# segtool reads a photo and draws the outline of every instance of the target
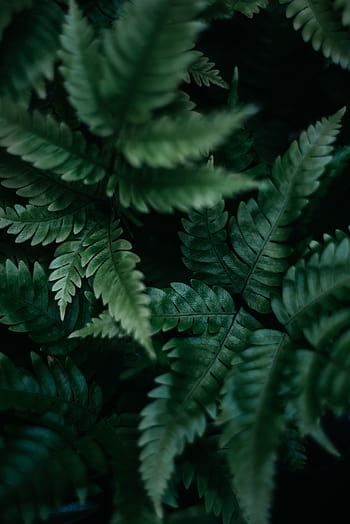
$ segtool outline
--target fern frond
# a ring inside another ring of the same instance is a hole
[[[84,310],[77,304],[72,309],[65,323],[60,320],[58,308],[54,302],[50,300],[46,274],[40,264],[36,262],[32,273],[23,261],[19,262],[18,266],[8,259],[5,264],[0,266],[0,323],[7,325],[11,331],[28,332],[31,339],[40,344],[42,349],[51,354],[68,354],[76,344],[72,341],[67,341],[66,338],[85,318],[79,318],[77,307],[80,311],[80,315],[85,315]]]
[[[350,24],[350,5],[348,1],[349,0],[335,0],[334,4],[334,8],[337,9],[341,9],[342,11],[342,23],[347,26],[349,26]]]
[[[333,8],[333,2],[329,0],[280,0],[280,4],[288,4],[286,11],[286,16],[293,19],[293,23],[294,29],[301,30],[303,39],[307,42],[311,41],[313,48],[317,51],[321,50],[326,58],[331,58],[335,64],[339,64],[342,68],[349,68],[350,64],[350,34],[342,27],[340,18],[337,12]]]
[[[60,71],[64,79],[64,85],[69,95],[69,99],[72,105],[76,110],[81,120],[90,126],[92,132],[101,136],[107,136],[113,133],[110,123],[109,109],[104,103],[99,91],[99,82],[101,78],[102,62],[102,57],[100,53],[100,41],[95,35],[93,29],[82,15],[76,3],[72,1],[68,12],[61,37],[62,48],[58,54],[62,61]]]
[[[31,240],[31,246],[41,244],[45,246],[53,242],[62,242],[66,240],[71,233],[78,234],[85,227],[86,221],[86,206],[71,212],[65,210],[62,212],[51,212],[42,207],[33,206],[29,205],[25,207],[21,205],[17,204],[13,208],[7,207],[4,209],[0,209],[0,229],[8,227],[7,233],[16,235],[15,242],[20,243]]]
[[[103,64],[103,77],[100,83],[100,91],[106,104],[110,107],[110,119],[111,125],[115,131],[125,122],[136,124],[149,120],[153,110],[164,107],[175,99],[176,89],[182,80],[184,74],[194,57],[191,51],[197,34],[204,24],[194,20],[202,4],[196,0],[189,2],[185,0],[137,0],[126,5],[122,18],[117,21],[112,29],[104,34],[103,45],[105,57]]]
[[[97,384],[89,388],[84,376],[71,359],[67,357],[64,364],[53,357],[44,357],[32,352],[31,356],[32,364],[32,371],[19,368],[6,355],[0,354],[0,389],[1,393],[0,410],[14,409],[18,412],[23,411],[28,411],[39,415],[52,410],[57,414],[63,415],[67,423],[77,424],[85,430],[96,422],[98,414],[102,407],[102,392]]]
[[[188,84],[190,81],[190,74],[197,85],[201,87],[203,85],[208,87],[212,84],[227,89],[228,85],[226,81],[224,81],[218,69],[215,69],[215,63],[210,61],[211,60],[200,51],[197,51],[196,54],[197,55],[194,61],[189,67],[188,71],[184,77],[184,79]]]
[[[350,316],[348,295],[350,284],[349,272],[350,254],[350,237],[340,238],[337,240],[327,240],[322,250],[319,246],[306,260],[302,259],[289,269],[283,281],[282,297],[273,299],[273,309],[277,317],[285,326],[292,338],[301,343],[304,336],[316,351],[303,351],[299,359],[300,386],[299,413],[299,423],[303,433],[310,432],[319,440],[324,440],[319,425],[320,418],[327,410],[331,409],[338,413],[347,409],[350,392],[348,376],[350,363],[348,354],[349,334],[348,328]],[[330,443],[320,442],[330,448]]]
[[[120,327],[116,321],[107,311],[103,311],[97,318],[93,318],[87,325],[80,329],[70,334],[69,338],[80,337],[84,338],[90,336],[94,337],[111,338],[118,336],[122,334]]]
[[[216,411],[216,402],[218,393],[229,370],[235,360],[240,359],[237,355],[245,346],[248,334],[260,324],[241,308],[217,334],[211,335],[205,332],[200,336],[172,339],[162,348],[168,352],[171,360],[171,372],[160,376],[155,381],[161,385],[148,395],[157,399],[143,409],[140,427],[142,434],[138,444],[143,448],[140,455],[141,464],[140,469],[146,490],[153,501],[157,513],[161,515],[161,505],[166,488],[175,468],[175,457],[181,454],[186,444],[193,442],[197,437],[203,435],[206,427],[206,414],[214,415]]]
[[[286,423],[282,394],[286,395],[287,386],[288,354],[290,343],[288,336],[281,332],[261,329],[251,335],[249,347],[239,354],[244,361],[238,364],[237,368],[225,385],[224,391],[223,410],[218,422],[225,424],[221,445],[227,447],[228,458],[238,496],[249,517],[255,524],[266,524],[274,485],[274,465],[281,434]]]
[[[182,467],[182,475],[185,487],[187,488],[195,482],[197,486],[199,496],[204,499],[205,508],[208,513],[210,512],[217,516],[221,515],[223,524],[246,524],[247,522],[243,514],[238,500],[232,484],[232,475],[228,467],[224,451],[219,445],[217,435],[213,435],[209,434],[187,449]]]
[[[282,285],[282,298],[274,297],[272,301],[273,310],[278,319],[287,329],[291,337],[297,340],[300,334],[307,334],[308,324],[322,312],[331,312],[346,300],[349,292],[350,280],[348,269],[350,262],[350,240],[348,236],[341,238],[342,234],[339,240],[328,240],[323,249],[317,248],[307,260],[303,259],[299,260],[295,266],[291,266],[284,277]]]
[[[80,203],[83,206],[93,202],[100,202],[104,200],[95,189],[94,193],[90,187],[78,182],[74,184],[62,180],[60,176],[53,173],[35,168],[20,159],[9,154],[2,150],[0,152],[0,175],[1,185],[7,188],[16,190],[16,194],[21,197],[28,198],[30,204],[34,206],[45,206],[50,211],[62,211],[70,207],[74,209],[75,205]]]
[[[181,250],[184,256],[183,261],[184,265],[208,284],[231,285],[233,277],[230,270],[225,261],[225,256],[230,252],[227,243],[227,231],[228,213],[225,209],[225,204],[223,199],[211,206],[197,211],[191,211],[186,219],[182,219],[182,224],[184,228],[185,232],[179,232],[179,236],[182,242]]]
[[[55,252],[54,257],[49,267],[52,271],[49,277],[49,281],[53,282],[52,291],[56,293],[55,298],[58,302],[61,318],[63,321],[67,306],[71,301],[76,292],[76,287],[81,288],[81,279],[85,273],[82,267],[81,256],[84,250],[84,243],[88,236],[92,228],[91,224],[90,227],[86,227],[83,233],[77,238],[65,242],[58,247]]]
[[[28,2],[21,2],[21,7],[27,7],[16,14],[4,33],[0,46],[1,54],[0,74],[2,79],[0,91],[2,95],[22,96],[24,90],[33,87],[41,97],[45,97],[45,80],[53,80],[54,70],[54,64],[59,41],[58,37],[62,19],[62,11],[55,3],[44,0],[35,1],[31,7]]]
[[[101,162],[100,153],[97,147],[93,145],[88,148],[82,133],[71,131],[65,123],[59,123],[49,115],[45,116],[36,110],[30,113],[27,108],[20,104],[16,104],[4,98],[0,102],[0,143],[10,154],[18,156],[35,167],[44,170],[50,170],[62,176],[63,180],[72,181],[82,180],[88,184],[96,183],[106,175],[106,164]]]
[[[209,333],[215,333],[230,320],[235,312],[235,307],[231,296],[224,289],[217,287],[211,288],[199,280],[191,280],[191,286],[181,283],[172,283],[170,288],[165,290],[154,288],[148,288],[148,294],[150,301],[152,333],[156,333],[161,330],[165,331],[176,328],[180,332],[191,329],[194,335],[198,335],[203,333],[207,328]]]
[[[222,112],[204,115],[194,112],[184,113],[177,117],[169,117],[165,115],[141,126],[125,127],[118,141],[118,146],[133,167],[140,167],[145,164],[152,167],[172,168],[190,161],[199,159],[225,140],[233,130],[238,128],[251,110],[247,109],[234,112]]]
[[[111,316],[120,323],[126,333],[130,334],[148,350],[152,356],[152,350],[150,344],[150,332],[148,304],[149,300],[144,291],[141,272],[134,269],[140,258],[129,250],[133,246],[127,241],[120,238],[122,231],[118,220],[104,227],[98,227],[91,232],[83,243],[84,249],[80,256],[87,278],[94,276],[93,287],[96,298],[102,297],[103,304],[108,306],[108,310]]]
[[[256,182],[240,174],[230,174],[219,168],[213,169],[207,166],[193,166],[191,167],[179,167],[175,170],[159,169],[146,169],[141,172],[129,170],[126,177],[119,172],[119,195],[121,204],[125,207],[132,206],[140,212],[148,212],[150,207],[162,213],[172,212],[176,209],[183,211],[187,211],[213,205],[223,196],[230,196],[256,187]]]
[[[239,205],[237,217],[230,220],[229,227],[232,250],[224,258],[224,262],[231,272],[234,293],[240,292],[249,306],[262,313],[271,312],[270,297],[271,291],[279,286],[284,272],[288,266],[287,259],[292,249],[285,243],[290,233],[290,225],[298,218],[308,202],[308,198],[318,187],[320,178],[331,159],[332,145],[339,131],[343,110],[328,118],[323,119],[300,134],[299,140],[293,142],[284,156],[277,158],[273,166],[271,180],[266,182],[266,189],[261,190],[257,201],[251,199],[247,204],[243,202]]]

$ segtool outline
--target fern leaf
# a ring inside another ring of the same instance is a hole
[[[78,209],[74,214],[66,211],[55,213],[48,211],[44,208],[29,205],[25,207],[21,205],[15,205],[14,208],[7,207],[3,209],[0,208],[0,228],[8,228],[7,233],[16,235],[15,242],[20,243],[30,240],[33,246],[38,244],[47,245],[53,242],[62,242],[67,239],[71,233],[77,234],[84,228],[86,221],[85,207]]]
[[[185,232],[179,232],[179,236],[182,242],[181,250],[184,256],[183,261],[186,267],[208,284],[229,285],[233,282],[233,276],[224,258],[229,252],[229,248],[227,244],[227,231],[228,213],[225,209],[225,204],[222,199],[211,207],[200,209],[197,211],[191,211],[186,219],[182,219],[182,224],[184,228]]]
[[[113,223],[93,230],[83,244],[85,248],[81,255],[82,264],[88,277],[94,276],[93,287],[97,299],[101,296],[104,305],[108,305],[108,311],[115,320],[120,322],[126,333],[132,334],[135,339],[145,346],[151,356],[152,354],[150,340],[149,311],[147,307],[149,300],[144,292],[144,286],[142,282],[142,274],[134,268],[140,258],[130,251],[132,245],[127,241],[120,238],[122,231],[118,220]]]
[[[7,188],[15,189],[18,196],[28,198],[30,204],[34,206],[45,206],[50,211],[62,211],[70,207],[74,209],[77,203],[81,203],[82,207],[90,203],[104,201],[95,190],[93,193],[90,187],[78,182],[74,184],[62,181],[60,177],[51,172],[40,170],[33,167],[20,159],[9,154],[2,150],[0,152],[0,175],[1,185]]]
[[[206,414],[214,415],[216,411],[216,397],[231,366],[238,358],[237,354],[244,348],[250,330],[259,326],[258,322],[240,308],[228,323],[215,335],[204,333],[200,336],[172,339],[162,348],[168,352],[171,360],[171,372],[160,376],[155,381],[161,385],[148,395],[157,399],[143,409],[140,427],[142,434],[138,444],[143,448],[140,455],[141,464],[140,469],[146,490],[154,504],[157,514],[161,515],[161,505],[166,488],[175,468],[175,459],[183,450],[186,444],[193,442],[196,437],[203,435],[206,427]]]
[[[172,283],[170,289],[163,290],[155,288],[148,288],[148,294],[150,301],[152,332],[155,333],[161,330],[166,331],[176,327],[180,332],[191,329],[194,335],[202,334],[207,328],[210,333],[215,333],[230,320],[235,312],[235,307],[232,298],[224,289],[217,287],[212,289],[202,282],[198,280],[191,280],[191,286],[181,283]]]
[[[199,22],[193,20],[201,7],[201,3],[195,0],[190,2],[186,0],[137,0],[126,5],[123,15],[115,24],[113,28],[104,34],[103,44],[105,59],[103,66],[103,77],[100,83],[100,91],[105,102],[111,108],[110,117],[112,129],[119,129],[124,122],[133,123],[143,123],[150,119],[152,111],[163,107],[174,100],[177,88],[194,56],[191,50],[197,33],[204,26]]]
[[[179,167],[175,170],[159,169],[146,169],[141,172],[128,170],[128,174],[119,173],[119,194],[121,204],[125,207],[132,206],[139,211],[148,212],[150,207],[162,213],[171,212],[177,209],[183,211],[213,205],[223,196],[230,196],[256,187],[256,182],[241,174],[230,174],[218,168],[214,169],[207,166],[194,166],[190,167]]]
[[[206,153],[222,143],[233,130],[239,127],[249,112],[249,109],[236,112],[224,112],[208,115],[201,115],[195,112],[190,112],[171,118],[166,115],[156,120],[146,123],[142,126],[126,127],[120,137],[117,144],[133,167],[140,167],[145,164],[152,167],[172,168],[192,160],[200,159]]]
[[[349,26],[350,24],[350,5],[348,1],[349,0],[335,0],[334,4],[334,8],[337,9],[342,9],[342,23],[347,26]]]
[[[106,175],[106,167],[100,160],[100,154],[97,147],[91,145],[88,151],[84,136],[78,132],[72,132],[66,124],[57,122],[49,115],[45,116],[35,110],[31,115],[23,105],[15,104],[3,97],[0,101],[0,143],[10,154],[18,156],[35,167],[44,170],[50,170],[62,176],[63,180],[74,181],[83,180],[88,184],[96,183]]]
[[[230,379],[226,380],[224,394],[223,411],[218,421],[225,424],[221,445],[227,447],[228,458],[238,496],[249,517],[255,524],[264,524],[268,522],[268,514],[274,482],[274,465],[281,434],[285,426],[284,409],[281,396],[282,383],[287,390],[286,375],[288,368],[288,356],[289,341],[288,336],[280,332],[269,330],[259,330],[251,335],[249,348],[240,353],[243,360],[238,366]]]
[[[224,262],[231,272],[234,292],[240,292],[248,305],[261,313],[271,312],[270,297],[271,291],[279,286],[284,272],[288,266],[287,259],[292,249],[285,243],[290,233],[290,225],[298,218],[308,202],[308,198],[318,187],[320,178],[331,159],[332,145],[339,131],[339,124],[343,110],[330,117],[323,119],[303,132],[298,141],[293,142],[284,156],[277,158],[273,166],[271,180],[267,182],[266,189],[261,191],[257,201],[251,199],[247,204],[243,202],[239,205],[237,219],[231,218],[229,226],[232,250],[224,258]]]
[[[76,292],[76,287],[81,288],[81,279],[84,275],[84,271],[82,267],[81,258],[84,248],[84,243],[89,234],[91,226],[86,228],[79,238],[73,240],[69,240],[60,245],[55,251],[54,258],[50,264],[49,269],[53,270],[48,280],[54,282],[52,289],[56,293],[55,298],[58,302],[61,318],[63,321],[67,306],[71,301]]]
[[[323,249],[317,249],[308,260],[302,259],[294,266],[290,267],[283,280],[281,298],[275,297],[272,302],[273,310],[279,321],[284,324],[291,336],[297,339],[307,328],[307,324],[315,318],[322,312],[330,312],[347,298],[350,282],[348,270],[350,259],[350,240],[347,236],[342,239],[341,235],[339,240],[327,241]]]
[[[348,377],[348,368],[350,364],[347,350],[349,339],[348,325],[350,317],[348,299],[350,280],[348,271],[350,260],[350,237],[341,238],[337,240],[328,240],[322,249],[318,248],[307,260],[302,259],[289,269],[284,279],[282,289],[282,297],[273,299],[273,309],[277,317],[286,327],[292,338],[299,341],[303,335],[318,352],[304,351],[299,359],[300,385],[299,422],[303,433],[311,432],[317,440],[325,440],[325,436],[320,433],[319,421],[322,414],[331,409],[338,413],[347,409],[350,391]],[[331,445],[325,441],[321,442],[333,451]]]
[[[83,319],[77,315],[78,303],[71,311],[64,324],[60,319],[58,309],[55,303],[50,301],[46,275],[41,265],[36,262],[32,273],[24,262],[20,261],[18,266],[9,260],[5,264],[0,266],[1,277],[0,282],[0,323],[7,325],[11,331],[28,332],[31,339],[40,344],[42,349],[52,354],[66,354],[76,345],[71,341],[65,340],[69,333],[75,329]],[[82,308],[81,314],[85,314]]]
[[[224,451],[219,445],[217,436],[209,434],[193,445],[189,446],[185,454],[185,460],[182,466],[182,474],[185,487],[187,488],[195,481],[198,491],[199,496],[204,499],[205,507],[207,513],[211,512],[216,516],[221,515],[223,524],[246,524],[246,520],[243,514],[232,484],[232,475],[228,467]]]
[[[93,318],[87,325],[80,329],[70,334],[70,338],[79,337],[84,337],[93,336],[91,337],[113,338],[122,334],[120,327],[113,317],[106,311],[104,311],[97,318]]]
[[[280,0],[280,4],[288,4],[286,11],[286,16],[293,19],[293,25],[296,30],[301,29],[303,39],[307,42],[311,41],[313,48],[317,51],[321,50],[325,57],[332,59],[334,63],[339,65],[344,68],[349,68],[350,64],[349,54],[350,52],[350,36],[348,32],[344,31],[339,18],[338,13],[333,10],[333,2],[330,0]]]
[[[89,125],[93,133],[102,136],[109,135],[113,133],[110,123],[109,109],[103,104],[103,100],[99,92],[99,81],[101,77],[101,68],[102,57],[99,52],[100,42],[95,36],[93,29],[82,15],[75,2],[71,2],[61,37],[62,49],[58,52],[63,63],[59,69],[64,79],[64,84],[69,96],[70,101],[82,121]]]
[[[58,36],[62,20],[62,10],[53,2],[48,2],[44,0],[33,2],[20,2],[22,8],[28,7],[16,13],[12,22],[4,32],[0,47],[2,56],[0,70],[0,74],[2,79],[0,91],[2,95],[8,95],[17,97],[22,95],[24,90],[33,87],[41,97],[45,97],[45,80],[52,80],[54,73],[54,64],[59,41]],[[30,7],[29,3],[34,4]]]
[[[98,414],[102,406],[101,389],[95,384],[93,389],[89,390],[84,376],[71,360],[67,357],[64,365],[55,358],[49,356],[46,363],[44,358],[35,353],[31,353],[33,372],[17,367],[6,355],[0,354],[0,385],[1,397],[0,410],[13,409],[20,411],[29,410],[33,413],[41,414],[53,410],[58,414],[62,414],[67,422],[78,424],[82,427],[86,428],[96,422]]]
[[[196,84],[201,87],[202,85],[208,87],[212,84],[227,89],[229,85],[222,78],[219,70],[215,68],[215,63],[211,62],[209,58],[202,53],[201,51],[197,51],[196,58],[189,68],[184,78],[185,81],[189,83],[190,81],[190,75],[192,76]]]

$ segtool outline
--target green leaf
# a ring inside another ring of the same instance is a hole
[[[350,66],[350,60],[349,56],[350,50],[350,34],[342,28],[340,16],[333,8],[333,4],[332,0],[280,0],[280,4],[288,4],[286,11],[286,16],[293,19],[293,25],[295,30],[301,30],[303,39],[307,42],[311,41],[312,47],[317,51],[321,50],[326,58],[331,58],[334,63],[348,69]]]
[[[165,331],[176,328],[181,332],[190,329],[196,335],[203,333],[207,328],[210,333],[215,333],[230,320],[235,311],[235,307],[232,298],[224,289],[217,287],[212,289],[202,282],[198,280],[191,280],[191,286],[181,283],[172,283],[169,289],[148,288],[148,294],[150,301],[152,332],[155,333],[161,330]]]
[[[104,201],[94,187],[94,192],[90,187],[78,182],[74,184],[70,182],[64,182],[60,176],[48,171],[37,169],[20,159],[9,154],[5,150],[0,150],[0,175],[1,185],[10,189],[16,189],[16,194],[21,197],[28,198],[30,204],[41,207],[43,206],[47,207],[48,211],[61,211],[70,208],[73,213],[77,205],[86,206],[94,202]]]
[[[230,367],[239,360],[237,354],[243,350],[250,330],[259,327],[258,322],[240,308],[226,325],[215,336],[206,332],[199,336],[171,339],[162,349],[168,352],[171,363],[171,372],[159,376],[155,381],[161,385],[148,395],[157,400],[143,408],[140,429],[142,434],[138,444],[143,448],[140,455],[141,464],[140,469],[146,490],[153,501],[157,514],[161,515],[162,511],[161,506],[167,485],[175,469],[175,458],[183,452],[185,445],[205,434],[207,414],[215,416],[217,396]]]
[[[148,298],[144,291],[145,287],[142,282],[143,274],[135,269],[135,265],[139,262],[139,257],[130,251],[132,245],[127,241],[120,238],[122,231],[118,220],[110,224],[93,229],[83,244],[85,248],[81,255],[82,264],[88,278],[94,276],[93,287],[96,298],[102,297],[103,304],[108,306],[108,310],[111,316],[120,323],[125,332],[131,335],[146,348],[152,357],[153,352],[150,345],[150,334]]]
[[[227,242],[227,229],[228,213],[225,209],[225,204],[224,200],[220,200],[212,206],[196,211],[191,211],[186,219],[182,219],[182,224],[185,231],[179,232],[179,236],[182,242],[181,249],[185,266],[208,284],[229,285],[235,283],[235,278],[227,264],[224,257],[229,253],[229,248]]]
[[[320,179],[331,159],[332,145],[339,131],[340,119],[345,111],[341,110],[328,118],[324,118],[300,134],[299,140],[293,142],[283,157],[278,157],[274,163],[271,178],[260,192],[257,200],[251,199],[248,203],[240,202],[236,218],[230,220],[229,227],[232,250],[224,256],[224,262],[231,272],[235,293],[240,292],[247,304],[258,312],[267,313],[271,311],[270,294],[279,287],[283,274],[288,266],[287,260],[292,250],[286,243],[291,231],[290,225],[297,220],[308,203],[310,196],[318,189]]]
[[[225,384],[223,406],[223,410],[218,420],[224,427],[221,445],[228,448],[227,453],[231,470],[234,475],[234,483],[239,499],[249,518],[256,524],[266,524],[274,485],[274,467],[281,434],[287,422],[284,416],[285,405],[282,393],[287,396],[288,383],[288,351],[290,343],[287,335],[281,332],[263,329],[251,334],[249,347],[239,354],[244,362],[239,364]]]
[[[211,0],[205,12],[206,17],[210,18],[231,18],[236,11],[250,18],[259,13],[260,9],[268,7],[269,0]]]
[[[205,115],[194,112],[184,113],[177,117],[170,117],[166,115],[139,126],[126,126],[118,141],[118,145],[132,166],[139,167],[145,164],[152,167],[158,167],[171,168],[189,161],[199,159],[225,140],[233,130],[238,128],[251,110],[248,109],[234,112],[221,112]]]
[[[90,224],[90,227],[86,227],[83,233],[80,234],[80,237],[65,242],[56,249],[53,260],[48,268],[54,271],[50,274],[49,281],[55,282],[52,287],[52,291],[56,292],[55,298],[58,302],[60,310],[61,319],[64,319],[66,309],[68,304],[72,302],[72,298],[76,292],[76,288],[81,288],[81,279],[84,275],[84,271],[81,262],[81,256],[84,250],[84,243],[92,227]]]
[[[47,245],[53,242],[62,242],[68,238],[71,233],[78,234],[85,227],[86,217],[86,211],[85,206],[75,211],[64,210],[63,212],[51,212],[42,207],[33,206],[29,205],[25,207],[17,204],[12,208],[8,207],[4,209],[0,209],[0,228],[8,228],[7,233],[16,235],[15,242],[20,243],[30,240],[33,246],[40,244]]]
[[[126,173],[118,173],[119,181],[120,202],[125,207],[132,206],[142,212],[148,212],[150,207],[162,213],[171,212],[176,209],[185,211],[215,204],[223,196],[230,196],[256,187],[257,183],[246,176],[238,174],[230,174],[219,168],[214,169],[206,166],[193,166],[189,167],[180,167],[176,169],[144,169],[141,173],[137,170]]]
[[[119,325],[114,318],[110,315],[108,311],[104,311],[96,318],[92,318],[92,320],[82,328],[70,334],[70,338],[78,337],[82,337],[82,338],[90,336],[94,337],[111,338],[122,336],[122,332]]]
[[[191,51],[197,34],[204,24],[194,20],[202,4],[195,0],[189,2],[185,0],[137,0],[126,4],[123,15],[114,25],[112,29],[104,33],[103,44],[105,59],[102,65],[103,75],[100,84],[100,91],[105,102],[110,108],[110,122],[115,131],[124,123],[143,123],[150,119],[153,110],[162,108],[174,100],[177,88],[182,80],[184,74],[194,57]]]
[[[63,63],[60,67],[60,71],[64,79],[64,84],[69,96],[70,101],[82,121],[89,125],[93,133],[102,136],[109,136],[113,131],[110,122],[109,110],[100,93],[99,84],[102,72],[102,57],[100,53],[100,41],[95,35],[93,29],[82,15],[76,3],[72,1],[68,12],[61,37],[62,48],[58,53]]]
[[[184,78],[185,82],[190,82],[190,74],[197,85],[200,87],[203,85],[208,87],[212,84],[227,89],[229,85],[222,78],[219,70],[215,68],[215,63],[211,62],[209,58],[202,53],[201,51],[197,51],[195,60],[190,66],[187,73]]]
[[[16,104],[4,98],[0,102],[0,145],[6,147],[7,151],[13,155],[19,156],[25,161],[42,170],[50,170],[62,176],[63,180],[74,181],[83,180],[88,184],[96,183],[106,175],[106,167],[101,160],[98,148],[93,145],[88,147],[82,134],[78,132],[72,132],[64,122],[59,123],[49,115],[45,116],[37,111],[30,113],[26,107],[20,104]]]
[[[30,8],[33,3],[33,0],[14,0],[10,1],[2,2],[0,6],[0,37],[2,37],[3,32],[10,23],[13,17],[21,10]]]
[[[18,266],[8,259],[5,265],[0,265],[0,323],[7,325],[11,331],[28,332],[32,340],[42,345],[40,348],[51,354],[65,354],[72,350],[76,344],[65,339],[73,329],[79,326],[82,319],[80,315],[84,315],[84,309],[76,303],[65,323],[60,320],[58,309],[55,303],[50,301],[46,275],[40,263],[36,262],[32,273],[23,261],[19,262]]]

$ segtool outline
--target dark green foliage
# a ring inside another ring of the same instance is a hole
[[[344,107],[348,102],[347,89],[331,90],[350,66],[349,2],[338,0],[231,1],[227,0],[87,0],[13,0],[0,6],[0,184],[0,323],[4,343],[0,357],[0,512],[4,522],[36,523],[60,512],[56,508],[76,498],[82,502],[102,491],[108,499],[111,524],[209,524],[211,517],[224,524],[267,524],[270,520],[279,464],[298,472],[308,460],[303,437],[312,437],[334,455],[338,451],[322,425],[324,415],[346,413],[350,400],[350,318],[349,287],[350,241],[347,212],[327,208],[333,190],[348,202],[349,122]],[[327,81],[325,110],[305,107],[291,96],[303,70],[273,69],[284,51],[295,52],[306,53],[306,65]],[[211,27],[223,28],[230,23],[244,39],[240,46],[235,31],[229,50],[205,49],[205,36]],[[282,137],[268,126],[279,114],[287,133]],[[221,70],[222,54],[230,61],[228,70]],[[322,65],[312,69],[313,59]]]

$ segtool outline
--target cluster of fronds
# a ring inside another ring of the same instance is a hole
[[[311,435],[330,451],[337,453],[321,426],[321,417],[327,412],[343,413],[349,404],[350,382],[348,375],[350,237],[346,231],[324,236],[323,242],[311,242],[306,251],[292,241],[327,178],[334,178],[344,170],[344,157],[333,152],[344,109],[309,126],[269,168],[258,163],[249,131],[242,126],[255,109],[238,104],[236,70],[226,108],[207,114],[196,111],[183,83],[229,87],[212,61],[194,45],[207,20],[243,15],[249,18],[268,6],[268,1],[135,0],[82,2],[17,0],[0,7],[1,66],[0,111],[0,226],[4,231],[0,254],[0,322],[13,332],[24,333],[27,346],[12,358],[6,350],[0,355],[1,465],[1,501],[3,518],[8,522],[48,519],[57,506],[76,497],[83,502],[108,482],[111,498],[111,521],[115,524],[202,522],[211,512],[225,523],[267,524],[274,487],[274,473],[282,445],[300,450],[303,435]],[[166,288],[147,287],[131,242],[133,225],[142,222],[142,213],[177,211],[187,213],[180,236],[184,265],[192,277],[190,282],[173,282]],[[349,67],[348,39],[349,3],[291,1],[286,12],[305,39],[341,67]],[[177,509],[179,479],[187,489],[195,483],[202,506]],[[258,192],[232,212],[225,209],[225,199],[253,189]],[[145,399],[150,379],[155,376],[156,386]],[[265,174],[261,184],[252,177]],[[111,351],[119,362],[112,367]],[[133,396],[136,382],[140,396]]]

